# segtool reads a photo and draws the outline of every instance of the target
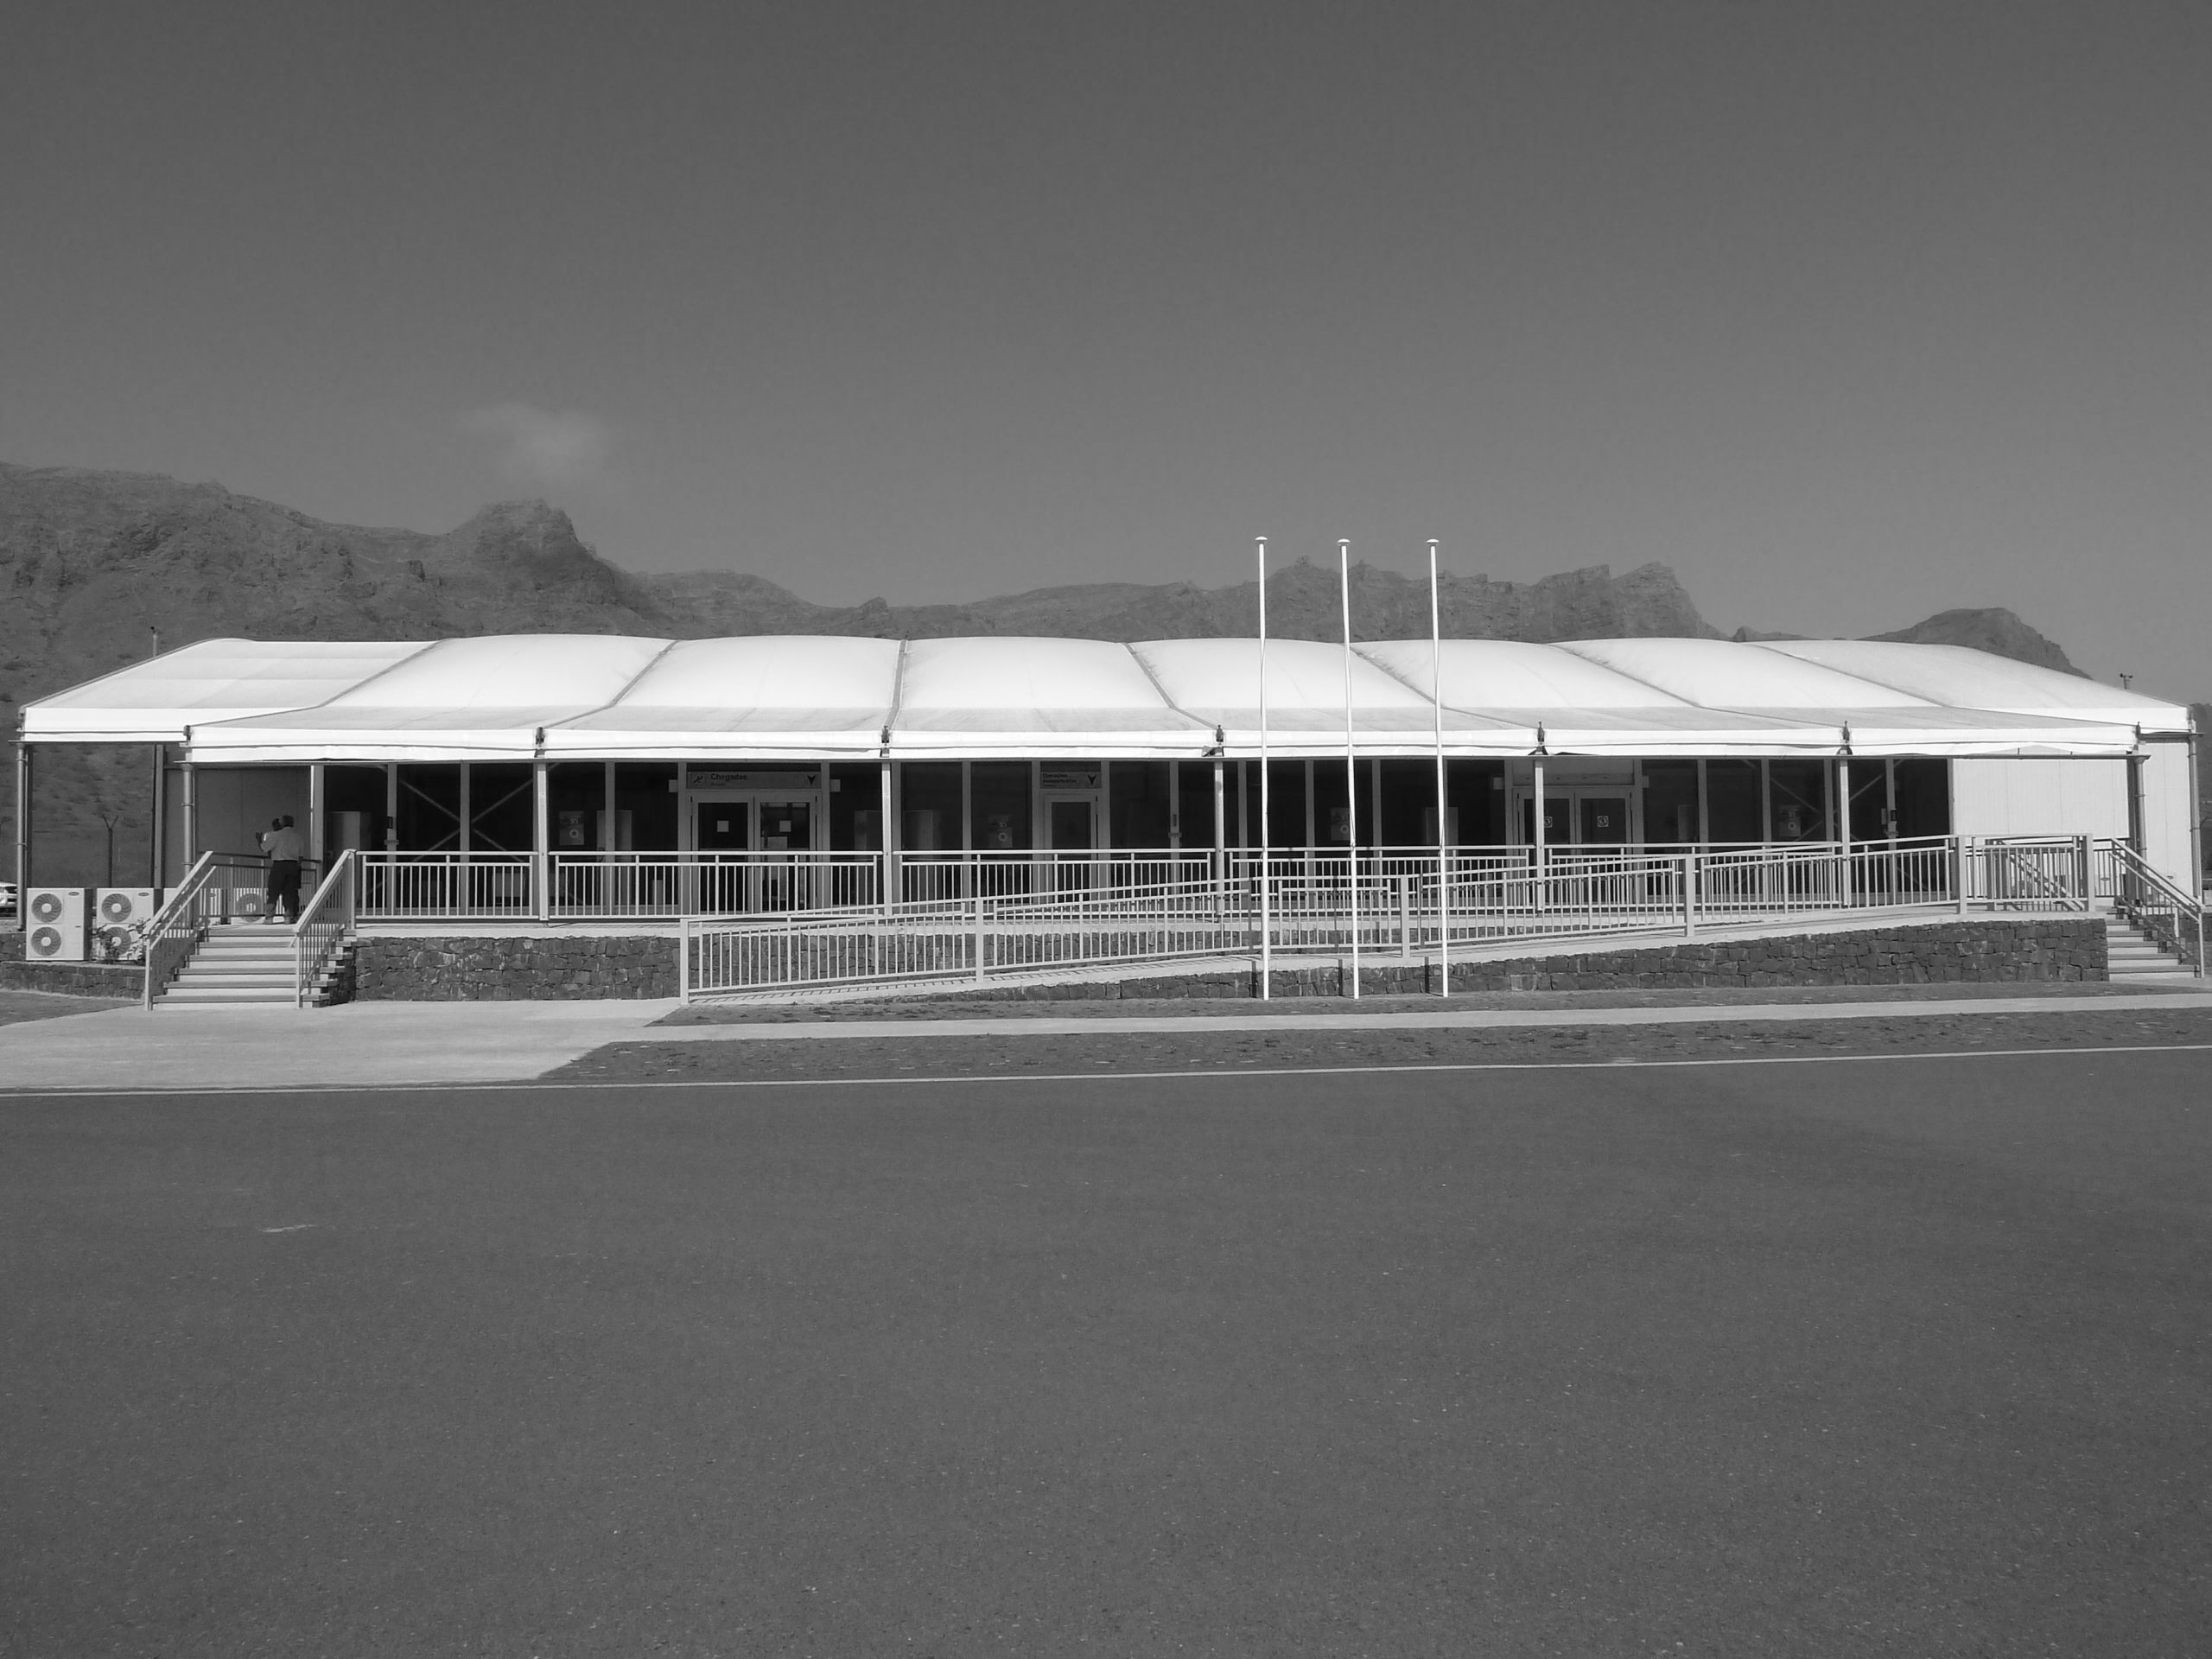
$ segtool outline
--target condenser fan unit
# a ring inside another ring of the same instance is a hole
[[[99,916],[102,922],[117,923],[130,920],[136,907],[131,893],[120,891],[111,891],[102,896],[99,904]]]
[[[60,955],[63,944],[63,937],[60,930],[51,925],[41,925],[34,928],[29,936],[29,952],[35,957],[51,958]]]
[[[30,916],[35,922],[56,923],[62,918],[66,908],[63,899],[57,894],[49,891],[34,893],[29,900]],[[59,944],[59,933],[50,927],[40,931],[53,935],[55,945]]]

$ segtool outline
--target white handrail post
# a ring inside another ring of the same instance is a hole
[[[1686,852],[1681,858],[1681,897],[1685,938],[1694,938],[1696,931],[1696,854]]]
[[[1953,875],[1956,913],[1962,918],[1969,913],[1967,881],[1967,859],[1966,837],[1955,835],[1950,837],[1953,860]]]
[[[688,915],[679,916],[678,951],[679,1000],[687,1005],[691,1000],[692,994],[691,951],[691,919]]]
[[[976,983],[984,983],[986,976],[984,956],[985,941],[984,923],[984,899],[979,890],[973,898],[973,969]]]

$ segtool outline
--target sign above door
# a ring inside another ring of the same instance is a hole
[[[727,770],[692,766],[686,768],[686,785],[691,789],[787,789],[812,790],[819,787],[820,775],[819,770],[789,770],[770,771]]]

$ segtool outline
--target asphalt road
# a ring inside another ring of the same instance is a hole
[[[10,1655],[766,1655],[2177,1654],[2212,1652],[2212,1069],[2204,1052],[2110,1052],[1722,1066],[790,1087],[639,1087],[0,1102],[5,1445],[0,1476],[0,1652]]]

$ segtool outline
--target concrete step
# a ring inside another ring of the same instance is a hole
[[[188,972],[174,983],[176,989],[229,988],[281,988],[289,993],[294,984],[291,974],[259,974],[215,972]]]
[[[295,1000],[290,988],[271,989],[261,988],[196,988],[180,985],[171,988],[160,1001],[164,1004],[192,1005],[289,1004]]]

